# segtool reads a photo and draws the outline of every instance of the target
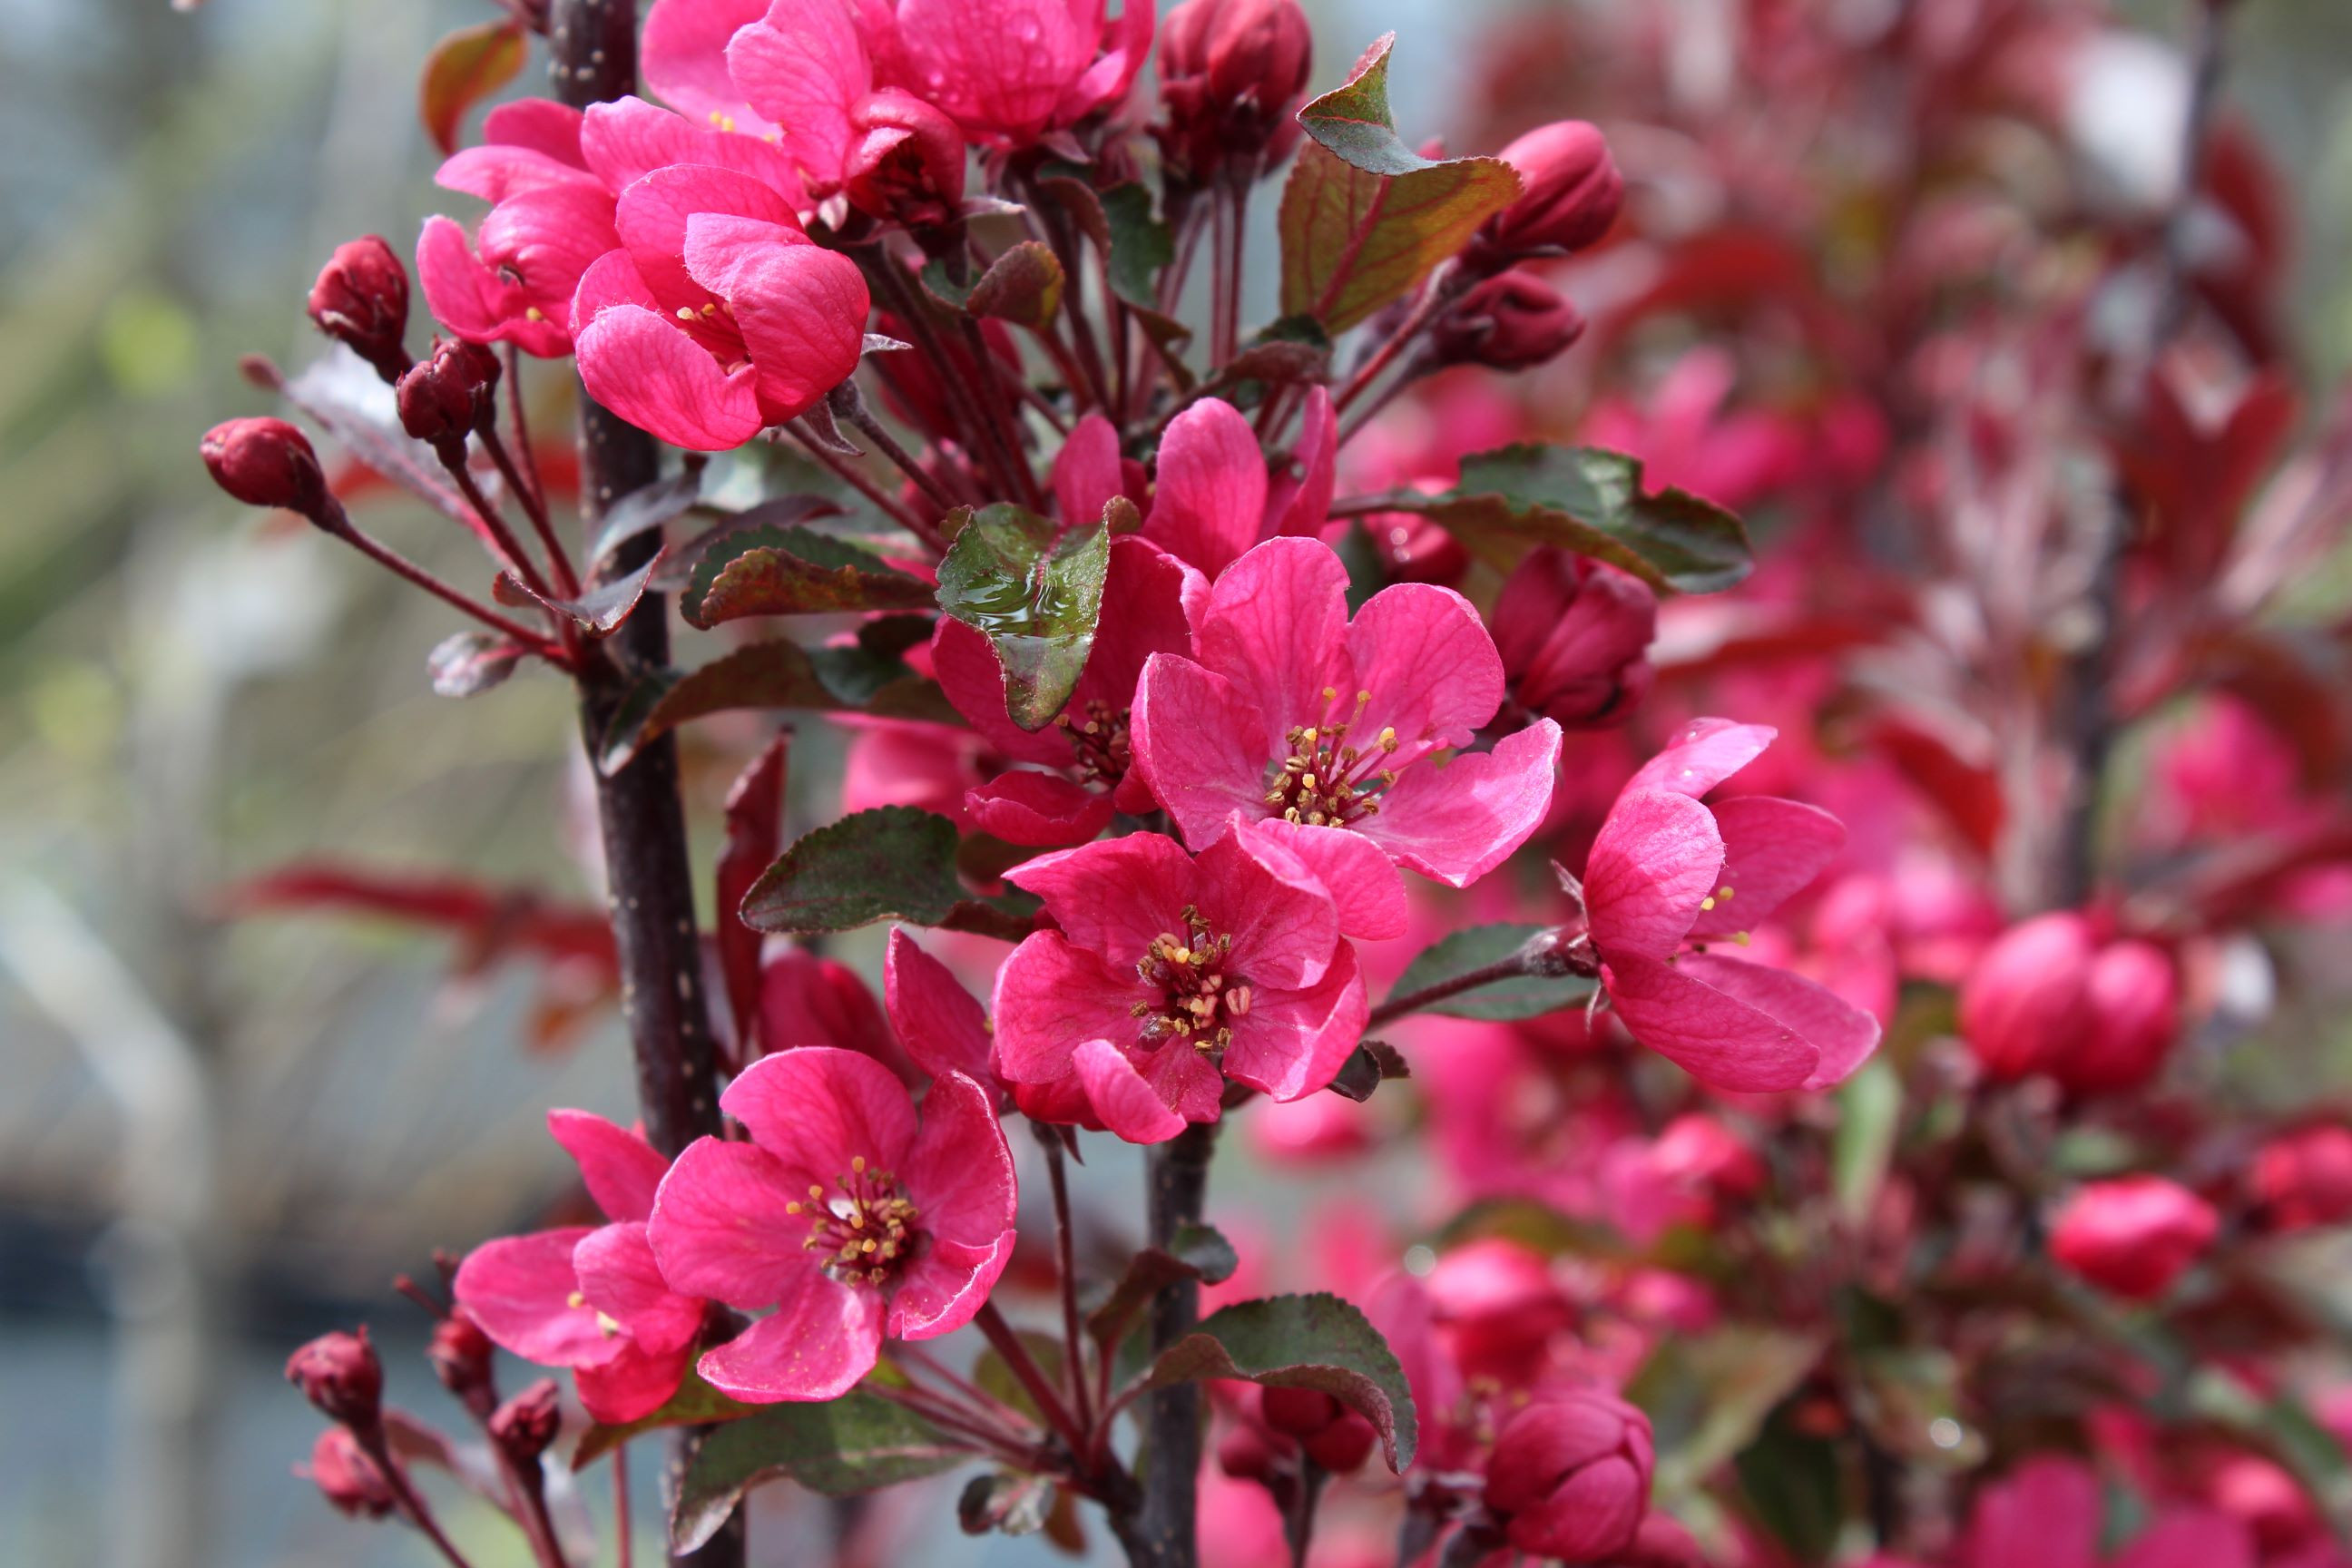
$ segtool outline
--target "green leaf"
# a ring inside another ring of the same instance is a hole
[[[1159,275],[1174,259],[1173,232],[1153,214],[1150,191],[1139,182],[1128,182],[1095,195],[1103,216],[1108,250],[1106,267],[1112,289],[1125,302],[1157,316],[1155,306]],[[1177,335],[1190,335],[1178,325]]]
[[[1048,245],[1033,239],[1012,246],[995,259],[962,301],[965,309],[973,316],[996,318],[1035,330],[1045,328],[1060,310],[1066,281],[1063,268]]]
[[[850,815],[798,840],[751,885],[739,911],[745,924],[761,931],[795,934],[844,931],[887,920],[971,931],[1016,941],[1029,933],[1036,900],[1023,894],[978,899],[965,891],[955,872],[957,836],[953,822],[943,816],[906,806],[888,806]]]
[[[1748,1511],[1802,1563],[1825,1562],[1835,1545],[1844,1514],[1838,1445],[1801,1430],[1785,1402],[1769,1415],[1759,1437],[1735,1456],[1734,1466]]]
[[[699,560],[679,600],[687,622],[702,628],[751,616],[922,608],[931,604],[932,589],[922,580],[888,565],[880,556],[846,541],[799,526],[761,526],[740,531],[716,542]]]
[[[1895,1068],[1883,1056],[1868,1062],[1838,1088],[1839,1116],[1832,1144],[1832,1188],[1841,1215],[1850,1226],[1860,1226],[1869,1218],[1888,1170],[1902,1114],[1904,1097],[1902,1081]]]
[[[634,1438],[650,1431],[670,1426],[715,1425],[755,1415],[766,1406],[741,1404],[712,1387],[689,1365],[675,1394],[652,1414],[625,1424],[591,1426],[582,1437],[572,1457],[571,1467],[576,1472]]]
[[[1334,335],[1369,317],[1420,283],[1437,265],[1460,252],[1483,222],[1517,199],[1522,184],[1511,165],[1496,158],[1428,160],[1407,149],[1390,121],[1385,87],[1391,34],[1372,45],[1344,86],[1303,106],[1297,117],[1310,136],[1286,183],[1278,220],[1282,247],[1282,308],[1286,315],[1313,317]]]
[[[1398,1360],[1380,1334],[1356,1308],[1335,1295],[1320,1292],[1247,1300],[1224,1307],[1160,1354],[1143,1385],[1158,1389],[1202,1379],[1243,1379],[1268,1386],[1312,1388],[1326,1393],[1365,1417],[1380,1436],[1389,1468],[1399,1473],[1412,1461],[1418,1431],[1412,1396]]]
[[[1045,1417],[1008,1362],[992,1345],[983,1350],[973,1364],[972,1380],[978,1386],[1001,1402],[1022,1413],[1041,1428],[1046,1426]],[[1016,1336],[1050,1384],[1065,1392],[1066,1379],[1064,1348],[1058,1336],[1035,1330],[1014,1330]]]
[[[1586,1004],[1596,984],[1591,977],[1526,975],[1495,982],[1432,1004],[1419,1011],[1493,1022],[1518,1021]],[[1508,958],[1528,940],[1548,929],[1538,925],[1501,923],[1467,928],[1449,935],[1415,957],[1391,988],[1391,999],[1403,996]]]
[[[1054,522],[1013,505],[999,503],[969,514],[939,569],[938,603],[945,612],[987,636],[1005,675],[1008,713],[1022,729],[1035,731],[1049,724],[1066,704],[1083,669],[1094,638],[1108,559],[1109,532],[1099,523],[1062,533]]]
[[[1616,565],[1656,587],[1694,594],[1722,591],[1744,580],[1753,564],[1745,529],[1735,515],[1678,489],[1645,494],[1638,459],[1606,450],[1526,444],[1466,458],[1456,488],[1433,496],[1400,491],[1363,503],[1367,510],[1411,511],[1426,516],[1447,529],[1473,553],[1507,572],[1535,544],[1555,545]]]
[[[1669,1337],[1662,1342],[1630,1386],[1626,1395],[1653,1417],[1658,1439],[1657,1494],[1663,1505],[1703,1484],[1721,1466],[1754,1440],[1771,1412],[1818,1365],[1824,1347],[1822,1336],[1756,1323],[1730,1323],[1698,1335]]]
[[[978,1535],[995,1531],[1013,1537],[1034,1533],[1045,1526],[1056,1500],[1056,1489],[1046,1477],[1007,1470],[1000,1470],[972,1478],[959,1497],[957,1510],[960,1528],[967,1534]]]
[[[786,1475],[806,1488],[831,1496],[848,1496],[939,1473],[971,1458],[971,1450],[898,1405],[855,1390],[831,1403],[768,1405],[758,1414],[723,1426],[701,1443],[680,1478],[670,1526],[674,1552],[696,1551],[718,1531],[748,1489],[767,1479]]]
[[[522,25],[510,19],[462,28],[443,37],[429,53],[419,86],[419,113],[422,123],[445,156],[456,153],[461,123],[467,110],[517,77],[527,58],[527,46]]]

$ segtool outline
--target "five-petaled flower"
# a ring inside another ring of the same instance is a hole
[[[1843,1080],[1866,1060],[1880,1037],[1876,1020],[1811,980],[1708,951],[1708,942],[1736,938],[1814,879],[1843,846],[1843,825],[1816,807],[1775,797],[1737,796],[1708,805],[1700,798],[1757,757],[1776,735],[1769,727],[1700,718],[1633,775],[1622,791],[1591,847],[1582,887],[1591,942],[1610,1002],[1634,1037],[1715,1088],[1743,1092],[1825,1088]]]
[[[1011,1156],[990,1092],[953,1071],[934,1079],[919,1113],[906,1088],[871,1057],[827,1047],[803,1047],[761,1058],[721,1096],[721,1108],[750,1132],[749,1142],[705,1137],[686,1149],[662,1184],[650,1226],[654,1248],[671,1284],[745,1310],[776,1309],[701,1358],[698,1371],[712,1385],[744,1402],[820,1401],[840,1396],[876,1366],[882,1339],[929,1340],[963,1326],[981,1310],[1013,1249],[1016,1188]]]
[[[611,1222],[601,1227],[566,1227],[487,1242],[467,1257],[453,1282],[457,1301],[492,1341],[534,1364],[572,1367],[583,1404],[601,1422],[628,1422],[653,1412],[674,1393],[694,1350],[707,1312],[704,1300],[669,1288],[648,1244],[646,1223],[667,1163],[642,1137],[585,1111],[561,1110],[549,1113],[549,1131],[578,1164],[589,1193]]]
[[[1331,549],[1317,540],[1276,538],[1249,550],[1214,582],[1197,623],[1194,658],[1159,653],[1147,663],[1131,717],[1134,749],[1148,783],[1191,845],[1203,847],[1226,832],[1231,820],[1268,820],[1332,890],[1348,934],[1375,940],[1402,934],[1405,912],[1400,865],[1459,889],[1496,868],[1541,825],[1550,799],[1561,731],[1549,719],[1503,738],[1487,754],[1461,752],[1498,710],[1506,684],[1501,660],[1475,608],[1456,592],[1425,584],[1397,584],[1372,595],[1349,622],[1346,570]]]
[[[1013,1081],[1051,1085],[1076,1077],[1099,1121],[1129,1142],[1161,1142],[1192,1123],[1217,1121],[1227,1079],[1286,1101],[1324,1088],[1358,1042],[1369,1010],[1353,946],[1341,937],[1339,910],[1318,875],[1272,832],[1244,824],[1194,857],[1167,837],[1141,833],[1046,855],[1007,872],[1007,879],[1039,895],[1061,929],[1028,936],[998,970],[994,1005],[998,1068]]]

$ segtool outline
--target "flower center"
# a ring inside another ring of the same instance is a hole
[[[1158,1005],[1147,1001],[1135,1004],[1130,1013],[1142,1022],[1141,1036],[1147,1043],[1155,1044],[1171,1037],[1188,1039],[1204,1052],[1223,1049],[1232,1039],[1234,1021],[1250,1011],[1254,993],[1247,982],[1226,972],[1233,942],[1230,933],[1213,932],[1193,905],[1183,909],[1184,934],[1160,933],[1136,966],[1139,979],[1162,992],[1165,999]]]
[[[1114,788],[1125,776],[1132,759],[1129,731],[1129,710],[1124,708],[1115,709],[1099,699],[1089,699],[1081,716],[1074,718],[1068,711],[1057,716],[1055,722],[1067,737],[1075,753],[1075,767],[1085,781]]]
[[[902,1193],[893,1173],[873,1170],[866,1158],[853,1158],[850,1173],[836,1177],[834,1190],[812,1183],[807,1201],[787,1204],[787,1213],[813,1215],[803,1249],[824,1253],[819,1264],[829,1276],[844,1283],[879,1287],[889,1279],[912,1249],[918,1209]]]
[[[1339,692],[1328,686],[1323,689],[1327,718],[1319,724],[1290,728],[1286,734],[1290,750],[1271,780],[1264,803],[1289,821],[1305,825],[1344,826],[1380,811],[1375,795],[1396,783],[1396,771],[1388,765],[1400,744],[1394,727],[1384,727],[1368,746],[1349,743],[1349,730],[1360,721],[1371,693],[1359,690],[1351,712],[1343,718],[1330,718]]]

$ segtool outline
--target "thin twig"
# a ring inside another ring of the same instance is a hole
[[[973,1320],[1037,1405],[1046,1423],[1068,1446],[1074,1457],[1082,1464],[1088,1449],[1087,1433],[1080,1428],[1051,1381],[1036,1364],[1028,1349],[992,1301],[983,1305]]]
[[[509,567],[527,587],[542,599],[558,596],[511,530],[501,509],[493,505],[470,474],[462,447],[440,453],[443,464],[461,495],[484,524]]]
[[[624,1443],[614,1448],[610,1479],[614,1489],[614,1529],[617,1549],[616,1568],[633,1568],[633,1549],[628,1474],[625,1458],[627,1445]]]
[[[339,503],[331,513],[328,531],[381,566],[562,668],[569,668],[570,658],[552,639],[475,600],[359,530],[341,510]]]
[[[1057,1268],[1064,1324],[1066,1368],[1075,1401],[1076,1423],[1082,1431],[1091,1433],[1095,1428],[1075,1264],[1074,1216],[1069,1195],[1065,1154],[1059,1130],[1034,1122],[1037,1137],[1045,1153],[1055,1225]]]
[[[861,470],[825,446],[798,421],[782,427],[825,468],[919,540],[944,553],[936,531]]]
[[[507,485],[517,496],[547,553],[557,584],[565,598],[577,598],[581,590],[580,581],[568,552],[555,530],[542,497],[536,493],[537,478],[521,473],[507,445],[493,429],[482,432],[486,448]]]

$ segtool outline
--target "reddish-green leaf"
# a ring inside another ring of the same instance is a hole
[[[521,646],[495,634],[479,631],[457,632],[439,644],[428,654],[428,670],[434,690],[444,697],[463,698],[477,695],[505,682],[527,652]]]
[[[1022,893],[978,900],[964,889],[956,870],[957,832],[949,818],[907,806],[887,806],[854,814],[796,840],[752,886],[739,909],[743,922],[759,931],[792,934],[843,931],[891,919],[1018,940],[1028,933],[1035,900]]]
[[[661,1406],[647,1415],[625,1424],[591,1426],[583,1436],[572,1458],[572,1469],[579,1471],[641,1434],[670,1426],[715,1425],[757,1415],[764,1407],[742,1404],[712,1387],[689,1365],[676,1393]]]
[[[973,316],[999,318],[1031,329],[1044,329],[1059,310],[1065,287],[1064,270],[1049,247],[1039,241],[1026,241],[1012,247],[997,258],[964,300],[964,308]]]
[[[461,123],[468,110],[516,78],[525,62],[528,51],[524,30],[518,21],[507,20],[462,28],[445,37],[429,54],[420,84],[419,109],[421,122],[445,155],[456,153]]]
[[[752,1416],[726,1425],[699,1445],[680,1479],[671,1521],[672,1551],[690,1553],[718,1531],[746,1491],[765,1479],[784,1475],[825,1496],[847,1496],[938,1473],[971,1457],[971,1449],[899,1405],[855,1389],[842,1398],[825,1403],[770,1405]]]
[[[1413,1401],[1401,1365],[1381,1336],[1356,1308],[1335,1295],[1320,1292],[1247,1300],[1223,1308],[1160,1355],[1143,1384],[1152,1389],[1202,1379],[1243,1379],[1268,1386],[1312,1388],[1330,1395],[1365,1417],[1379,1434],[1390,1469],[1399,1472],[1411,1464],[1418,1437]]]
[[[729,535],[704,552],[681,596],[681,609],[688,622],[701,628],[752,616],[926,608],[932,601],[932,588],[921,579],[891,567],[879,556],[841,539],[797,526],[749,528]]]
[[[938,600],[941,609],[986,635],[1004,672],[1009,715],[1024,730],[1041,730],[1061,711],[1083,670],[1093,643],[1108,558],[1108,531],[1101,524],[1061,531],[1052,521],[1009,504],[998,504],[967,514],[939,569]]]

